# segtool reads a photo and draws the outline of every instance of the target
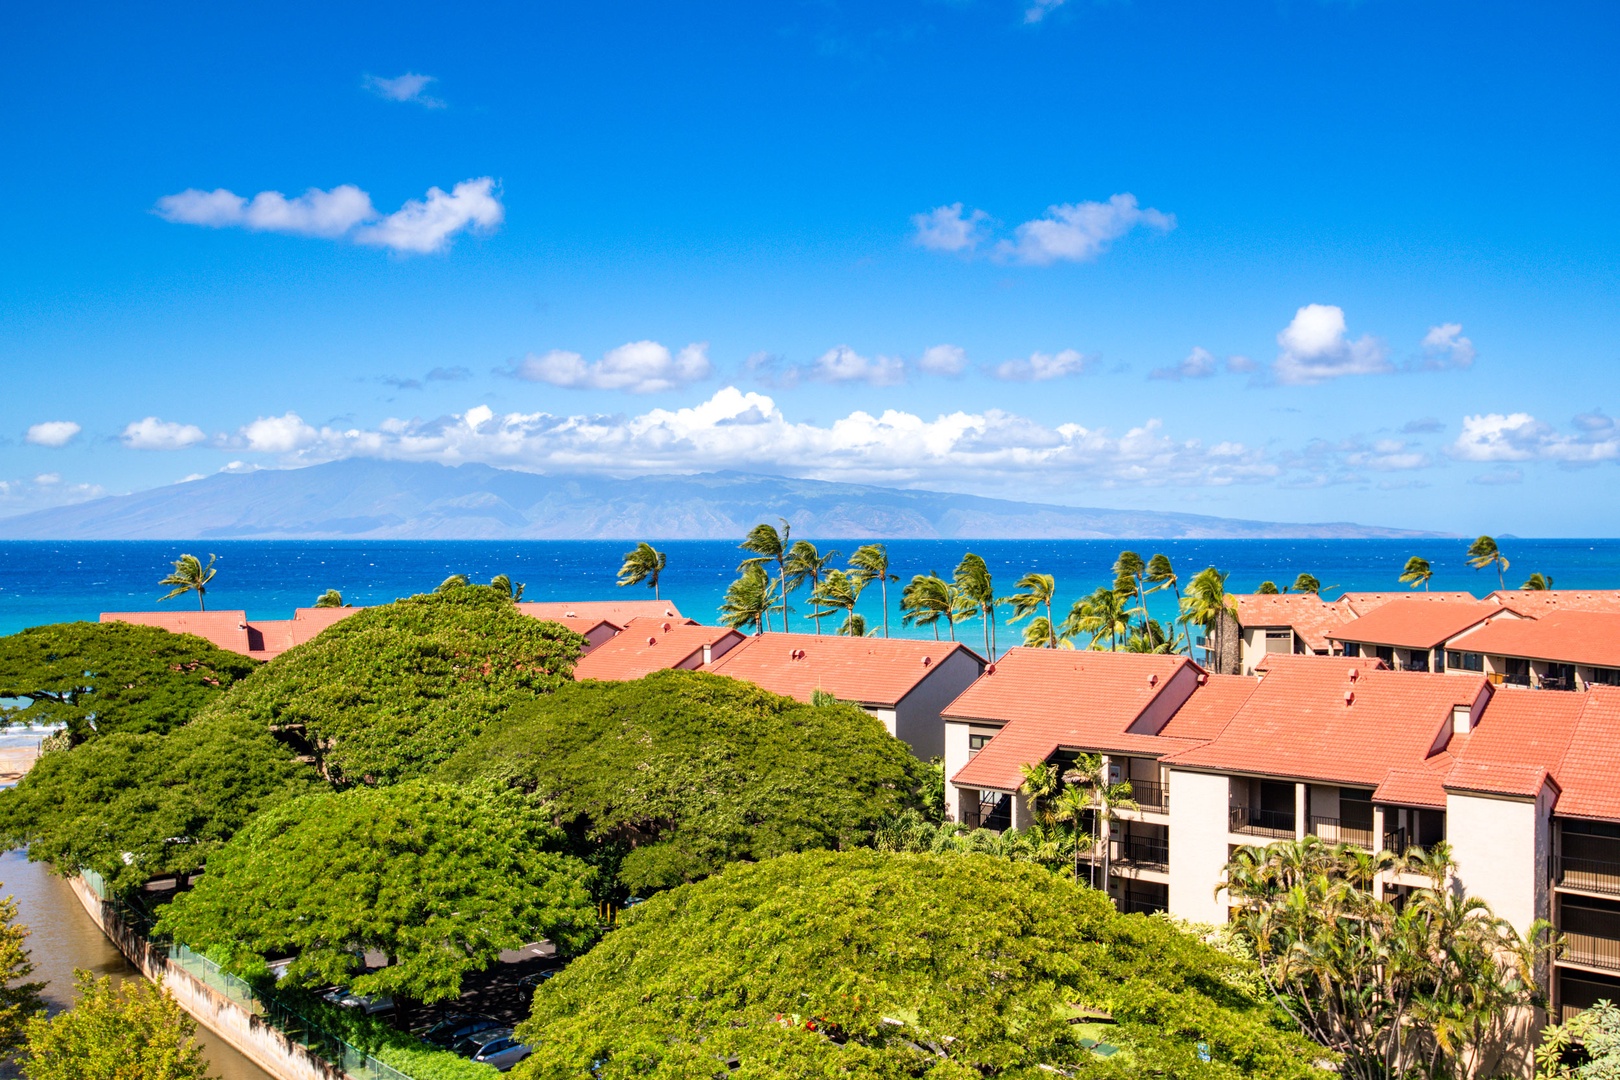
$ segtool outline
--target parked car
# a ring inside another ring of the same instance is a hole
[[[474,1058],[483,1050],[485,1046],[504,1038],[509,1038],[512,1034],[512,1029],[507,1025],[503,1024],[492,1028],[485,1029],[469,1034],[458,1041],[452,1048],[455,1053],[468,1058]]]
[[[337,986],[320,995],[324,1000],[344,1008],[359,1009],[369,1016],[393,1010],[394,1006],[391,996],[368,997],[356,994],[349,990]]]
[[[562,968],[551,968],[526,975],[519,979],[517,985],[522,988],[531,990],[537,988],[540,984],[549,980],[561,973]]]
[[[505,1026],[501,1022],[489,1017],[476,1014],[465,1014],[457,1013],[447,1017],[429,1029],[422,1037],[431,1044],[445,1049],[449,1049],[468,1037],[478,1033],[498,1029]]]
[[[506,1072],[533,1053],[530,1048],[516,1039],[509,1028],[498,1033],[498,1037],[484,1044],[471,1058],[474,1062],[492,1065],[500,1072]]]

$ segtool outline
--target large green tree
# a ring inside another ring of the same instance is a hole
[[[19,699],[27,704],[0,711],[5,723],[65,724],[73,742],[112,732],[164,732],[186,722],[202,707],[259,666],[258,662],[216,647],[200,637],[125,623],[72,622],[35,627],[0,638],[0,698]]]
[[[462,783],[485,775],[553,800],[555,814],[588,855],[634,893],[671,886],[710,874],[728,861],[864,842],[883,819],[918,803],[926,769],[870,715],[849,704],[808,705],[764,691],[749,683],[703,672],[662,671],[633,682],[571,684],[548,697],[518,707],[445,766],[445,778]]]
[[[204,1053],[196,1038],[196,1024],[163,987],[129,978],[116,988],[109,977],[95,978],[89,971],[75,971],[76,1004],[52,1018],[39,1017],[29,1022],[22,1060],[26,1080],[208,1080],[210,1075]]]
[[[435,592],[361,610],[268,665],[207,708],[203,715],[244,717],[261,726],[302,732],[322,772],[335,783],[392,782],[428,771],[518,701],[530,700],[568,681],[585,639],[555,623],[543,622],[522,614],[508,596],[488,586],[450,585]]]
[[[259,816],[213,856],[200,883],[164,908],[158,928],[192,947],[228,955],[230,967],[247,974],[263,973],[266,959],[294,955],[283,978],[293,985],[342,985],[362,994],[393,994],[424,1002],[458,998],[464,975],[492,966],[501,951],[549,938],[566,953],[581,949],[595,937],[596,913],[586,886],[587,866],[557,850],[564,841],[545,807],[519,792],[486,785],[458,786],[416,779],[392,786],[310,795]],[[364,970],[359,957],[369,949],[387,956],[387,966]]]
[[[154,877],[199,870],[210,855],[257,811],[321,786],[320,777],[260,724],[230,714],[196,720],[167,735],[118,733],[100,737],[70,750],[44,754],[12,790],[0,792],[0,843],[9,849],[27,845],[30,859],[49,862],[68,875],[86,866],[101,874],[115,891],[127,891]]]
[[[39,992],[44,989],[44,983],[27,981],[34,968],[26,942],[29,932],[27,927],[16,922],[17,903],[14,897],[6,896],[0,903],[0,1060],[7,1058],[23,1044],[24,1028],[28,1020],[45,1008]]]
[[[1213,1079],[1316,1077],[1313,1050],[1266,1000],[1243,988],[1243,966],[1160,919],[1117,915],[1103,896],[1036,866],[977,855],[903,855],[854,850],[802,854],[732,867],[709,880],[665,893],[634,909],[612,935],[537,992],[530,1018],[518,1030],[536,1052],[516,1073],[523,1078],[806,1077],[949,1078],[1087,1076]]]

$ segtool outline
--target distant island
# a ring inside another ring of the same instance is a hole
[[[1079,539],[1372,539],[1434,537],[1448,534],[1340,522],[1282,523],[1167,512],[1070,507],[962,495],[730,472],[618,479],[595,476],[542,475],[481,465],[348,460],[295,469],[228,474],[1,519],[0,539],[735,539],[759,521],[788,518],[798,535],[846,538]]]

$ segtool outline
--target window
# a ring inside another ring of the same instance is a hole
[[[1291,629],[1284,629],[1280,630],[1268,629],[1265,633],[1265,653],[1291,653],[1293,649],[1293,634]]]
[[[1430,653],[1426,650],[1408,650],[1407,657],[1404,670],[1420,672],[1428,672],[1430,665]]]
[[[1593,668],[1588,683],[1614,686],[1620,684],[1620,670],[1609,668]]]
[[[1450,669],[1477,672],[1483,672],[1483,656],[1479,653],[1454,650],[1446,650],[1446,666]]]
[[[1343,655],[1347,657],[1360,657],[1360,644],[1355,642],[1345,642],[1343,646]]]
[[[970,734],[968,738],[968,747],[970,756],[983,749],[991,740],[995,736],[982,734]]]

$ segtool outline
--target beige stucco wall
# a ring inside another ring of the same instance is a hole
[[[892,734],[906,742],[918,758],[925,761],[944,754],[944,724],[940,713],[967,689],[982,673],[982,665],[976,657],[964,649],[957,649],[937,664],[923,680],[896,705],[893,722],[886,721]]]
[[[1521,934],[1527,933],[1532,923],[1548,914],[1547,870],[1551,841],[1549,814],[1550,795],[1545,788],[1539,800],[1511,799],[1453,792],[1447,795],[1447,837],[1457,864],[1456,881],[1467,895],[1485,900],[1497,915],[1508,920]]]
[[[1169,825],[1169,910],[1172,914],[1196,921],[1223,924],[1228,920],[1224,895],[1217,897],[1216,890],[1222,880],[1227,859],[1230,782],[1226,776],[1173,769],[1169,771],[1170,804]]]

